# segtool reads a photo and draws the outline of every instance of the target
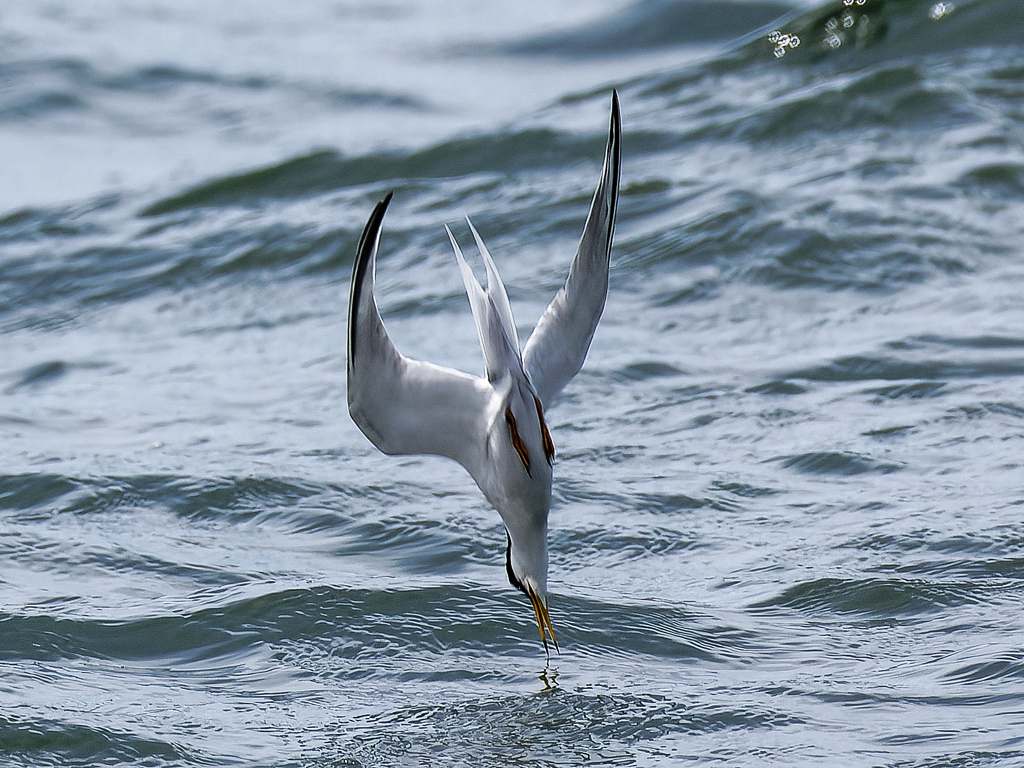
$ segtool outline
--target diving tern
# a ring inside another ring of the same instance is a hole
[[[485,378],[405,357],[391,342],[374,299],[375,265],[383,219],[393,193],[384,197],[373,209],[359,241],[352,275],[348,327],[347,396],[351,417],[368,439],[385,454],[436,454],[456,460],[466,469],[501,517],[507,534],[506,571],[510,583],[529,597],[546,654],[549,636],[557,651],[547,600],[547,532],[555,449],[544,419],[544,410],[582,366],[606,301],[620,170],[620,118],[617,94],[613,93],[609,133],[602,172],[567,280],[546,309],[521,352],[508,296],[491,256],[471,221],[469,226],[486,268],[487,288],[483,289],[465,260],[458,243],[446,225],[468,296],[485,360]]]

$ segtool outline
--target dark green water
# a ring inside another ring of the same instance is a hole
[[[0,349],[0,764],[14,766],[421,766],[687,765],[1018,766],[1024,763],[1024,11],[1018,0],[743,3],[727,0],[506,6],[314,2],[291,8],[250,0],[230,5],[27,2],[0,10]],[[383,457],[349,421],[345,399],[345,314],[354,244],[374,202],[394,189],[377,271],[378,300],[395,342],[410,356],[480,372],[477,336],[443,223],[466,240],[469,214],[499,265],[525,336],[564,278],[598,176],[611,86],[624,108],[622,192],[608,305],[585,368],[547,415],[557,451],[551,537],[551,614],[562,651],[546,664],[528,603],[506,582],[501,522],[460,467],[440,459]]]

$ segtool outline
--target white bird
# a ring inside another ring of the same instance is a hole
[[[392,196],[391,192],[374,207],[359,242],[351,282],[348,334],[347,395],[351,417],[370,441],[385,454],[434,454],[449,457],[464,466],[501,517],[507,532],[506,571],[511,584],[529,596],[546,653],[548,636],[558,649],[547,607],[547,534],[554,449],[544,418],[544,409],[581,368],[605,304],[619,183],[621,127],[617,94],[613,93],[609,134],[602,173],[566,283],[547,308],[521,352],[508,296],[494,263],[476,229],[468,223],[487,270],[487,288],[485,292],[464,259],[457,241],[447,228],[467,292],[485,360],[485,378],[405,357],[391,342],[374,300],[375,262],[384,215]]]

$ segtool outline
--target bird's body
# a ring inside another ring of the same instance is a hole
[[[485,361],[484,378],[404,357],[391,343],[373,297],[375,261],[384,214],[392,196],[388,194],[374,209],[360,239],[353,271],[349,313],[348,354],[348,398],[350,415],[366,436],[385,454],[435,454],[452,458],[464,466],[503,520],[508,536],[506,567],[510,582],[530,597],[544,646],[554,635],[547,608],[547,523],[550,506],[554,447],[544,419],[544,409],[581,367],[604,306],[618,186],[620,124],[617,97],[613,96],[611,124],[603,172],[566,285],[557,293],[521,352],[509,300],[495,265],[476,230],[469,224],[487,270],[487,290],[483,289],[469,268],[452,233],[448,230],[468,294]]]

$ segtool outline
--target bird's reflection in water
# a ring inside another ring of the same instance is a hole
[[[558,675],[558,670],[553,668],[547,663],[544,668],[538,676],[544,685],[543,692],[552,691],[558,689],[557,681]]]

